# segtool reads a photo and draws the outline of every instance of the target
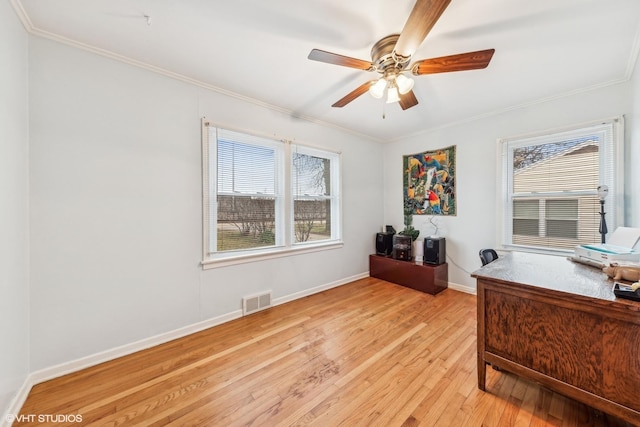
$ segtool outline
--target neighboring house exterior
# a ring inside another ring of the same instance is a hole
[[[599,153],[598,141],[591,140],[583,142],[514,171],[513,176],[513,227],[512,238],[514,244],[533,246],[549,246],[561,249],[573,249],[577,244],[596,243],[600,241],[599,228],[599,214],[600,206],[596,191],[598,185]]]

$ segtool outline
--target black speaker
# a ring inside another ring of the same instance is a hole
[[[423,263],[439,265],[446,262],[446,242],[445,238],[435,238],[428,237],[424,239]]]
[[[386,232],[380,232],[376,234],[376,254],[383,256],[391,256],[393,247],[393,237],[394,233]]]

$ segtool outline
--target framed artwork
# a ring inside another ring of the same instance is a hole
[[[405,215],[441,215],[456,216],[455,179],[456,169],[455,165],[456,155],[456,145],[445,148],[403,156],[403,174],[404,208]]]

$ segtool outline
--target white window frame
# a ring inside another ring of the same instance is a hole
[[[336,218],[340,218],[341,205],[340,190],[340,167],[340,155],[337,153],[330,152],[298,144],[292,145],[292,151],[302,154],[327,159],[330,161],[330,187],[328,196],[296,196],[292,194],[290,209],[290,220],[292,240],[292,245],[299,247],[316,245],[322,242],[340,240],[341,232],[341,224],[339,220],[335,225],[332,221]],[[295,242],[295,235],[294,228],[295,224],[294,217],[294,200],[305,200],[303,199],[315,200],[322,199],[331,201],[331,212],[328,213],[331,215],[331,234],[330,238],[317,242],[312,241],[302,242]],[[291,164],[293,164],[293,155],[291,155]]]
[[[202,188],[203,226],[202,269],[208,269],[259,261],[343,247],[342,235],[341,186],[341,153],[319,148],[317,148],[283,139],[279,140],[271,136],[263,136],[249,132],[215,124],[204,117],[201,125],[202,139]],[[217,144],[210,140],[210,129],[217,128],[230,130],[270,141],[263,143],[276,148],[277,153],[276,167],[279,178],[276,191],[276,226],[279,231],[276,235],[276,243],[272,246],[245,250],[218,252],[213,248],[217,248],[217,224],[215,212],[217,212]],[[308,242],[294,243],[293,220],[293,197],[291,185],[292,161],[293,146],[300,152],[331,159],[332,234],[330,239]]]
[[[497,210],[497,237],[498,247],[505,251],[518,251],[565,255],[574,251],[554,248],[545,248],[522,245],[512,243],[513,214],[512,210],[514,198],[522,200],[531,199],[566,199],[568,194],[561,192],[551,192],[539,193],[528,197],[522,194],[513,194],[511,181],[513,174],[513,149],[532,145],[552,143],[594,134],[599,134],[606,145],[599,150],[600,171],[599,184],[609,186],[609,196],[605,201],[606,220],[609,234],[624,223],[624,173],[623,169],[624,137],[624,116],[617,116],[612,118],[590,122],[568,127],[506,138],[498,139]],[[597,188],[592,190],[571,193],[572,196],[581,195],[597,195]]]
[[[285,181],[285,154],[284,145],[280,142],[265,138],[244,134],[247,138],[236,141],[242,143],[274,150],[274,164],[275,186],[273,195],[268,195],[257,193],[252,193],[218,192],[217,155],[217,144],[209,144],[209,151],[210,159],[215,165],[209,176],[210,197],[208,202],[209,212],[217,212],[217,195],[227,196],[248,197],[262,199],[275,199],[275,217],[274,221],[277,232],[274,247],[281,247],[285,245],[285,218],[284,205],[285,193],[284,189]],[[248,252],[247,250],[239,250],[235,251],[225,251],[223,256],[222,252],[218,257],[222,258],[231,257],[244,254]],[[217,233],[209,233],[209,241],[208,248],[217,248]],[[217,230],[217,218],[214,214],[209,217],[210,230]],[[260,251],[267,250],[273,246],[252,249],[251,251]],[[220,127],[211,127],[217,131]],[[207,167],[212,166],[209,162]]]

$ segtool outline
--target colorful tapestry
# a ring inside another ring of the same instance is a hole
[[[403,162],[404,178],[403,182],[404,192],[404,209],[405,215],[456,215],[455,184],[455,170],[456,145],[447,148],[410,155],[403,156]]]

